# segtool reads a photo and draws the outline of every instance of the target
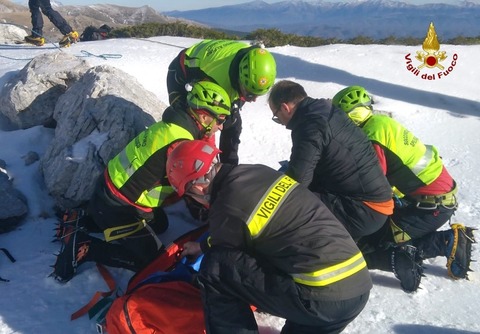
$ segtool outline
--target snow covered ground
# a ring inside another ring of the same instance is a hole
[[[478,65],[480,46],[440,45],[449,58],[441,62],[445,70],[423,68],[417,75],[408,65],[421,65],[414,57],[421,47],[373,45],[364,46],[344,45],[331,45],[322,47],[304,48],[285,46],[271,49],[277,61],[279,79],[289,79],[302,83],[311,97],[330,97],[347,85],[363,85],[375,97],[375,109],[389,111],[424,142],[438,147],[447,168],[459,185],[459,207],[453,221],[480,228],[480,146],[480,70]],[[95,332],[94,323],[86,317],[70,322],[70,315],[82,306],[98,291],[106,291],[107,287],[93,264],[83,264],[73,280],[63,285],[48,277],[60,244],[51,242],[55,218],[42,218],[44,211],[52,216],[52,200],[45,191],[38,169],[38,163],[26,167],[22,157],[31,150],[42,155],[54,135],[53,130],[40,127],[12,131],[0,120],[0,159],[6,160],[8,173],[14,178],[14,185],[27,196],[30,208],[29,216],[15,231],[0,235],[0,246],[8,249],[18,262],[12,263],[0,253],[0,276],[9,279],[8,283],[0,282],[0,333],[45,333],[54,334]],[[437,258],[427,262],[420,290],[413,294],[403,293],[394,274],[372,271],[374,285],[369,302],[359,317],[346,328],[345,333],[414,333],[427,334],[480,333],[480,324],[477,319],[480,306],[480,265],[473,262],[469,281],[454,281],[446,277],[445,258]],[[157,37],[148,39],[124,39],[79,43],[61,51],[54,46],[34,47],[0,44],[0,87],[6,84],[11,76],[36,55],[46,52],[66,52],[86,59],[91,65],[106,64],[119,68],[135,77],[163,101],[167,102],[166,77],[168,64],[182,48],[198,41],[190,38]],[[240,151],[240,163],[261,163],[278,169],[278,160],[288,160],[291,146],[289,130],[273,122],[265,97],[261,97],[254,103],[246,105],[242,111],[243,123]],[[179,233],[180,229],[195,224],[183,221],[181,204],[171,208],[171,229],[162,237],[166,243]],[[258,317],[261,334],[279,333],[283,323],[283,319],[262,315]],[[132,272],[116,269],[111,271],[121,286],[125,286]],[[472,255],[478,260],[480,254],[477,246]]]

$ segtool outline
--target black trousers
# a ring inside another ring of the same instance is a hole
[[[60,14],[52,8],[50,0],[29,0],[28,4],[31,13],[32,31],[32,35],[37,36],[43,36],[43,27],[44,23],[43,21],[42,12],[50,20],[57,29],[64,35],[68,34],[72,32],[72,28]]]
[[[141,211],[133,206],[121,202],[113,196],[107,188],[102,174],[97,181],[96,187],[93,195],[89,202],[88,212],[99,229],[103,231],[108,228],[117,227],[134,223],[139,221],[145,219],[156,233],[162,233],[168,226],[168,218],[160,207],[155,212],[147,213]],[[147,229],[143,228],[137,232],[127,237],[110,242],[106,242],[102,240],[96,240],[95,247],[90,249],[89,260],[99,262],[109,266],[122,267],[135,271],[143,267],[156,257],[158,253],[157,243],[152,235]]]
[[[344,226],[351,236],[356,241],[365,236],[370,235],[381,229],[389,217],[370,208],[361,201],[329,193],[315,193],[330,210],[335,216]]]
[[[258,328],[250,305],[254,305],[261,311],[286,319],[282,334],[327,334],[340,333],[362,311],[368,300],[369,292],[353,299],[332,301],[323,301],[306,298],[299,292],[306,286],[299,287],[290,276],[280,272],[266,263],[261,263],[256,259],[238,250],[219,247],[214,247],[206,253],[202,262],[198,279],[202,290],[202,298],[204,306],[207,333],[214,334],[243,334],[258,333]]]
[[[441,206],[433,210],[423,209],[418,208],[413,204],[401,208],[396,207],[394,213],[391,217],[392,221],[407,234],[411,239],[408,243],[414,245],[418,250],[418,256],[424,259],[432,258],[440,256],[445,256],[446,250],[446,240],[448,231],[436,231],[450,220],[456,209],[448,208]],[[369,236],[362,238],[358,244],[364,255],[370,269],[384,269],[380,268],[379,264],[383,264],[390,253],[389,245],[395,245],[395,243],[389,219],[380,230]]]
[[[240,110],[244,103],[239,100],[230,102],[232,102],[231,114],[223,125],[223,129],[221,132],[219,142],[219,148],[222,152],[220,154],[220,161],[223,163],[227,163],[237,165],[239,161],[238,154],[238,150],[240,142],[240,137],[242,130],[242,121],[240,113]],[[169,95],[169,101],[170,105],[176,105],[179,110],[187,108],[186,102],[187,100],[187,92],[185,88],[186,84],[194,80],[199,80],[199,78],[188,78],[183,71],[181,64],[182,58],[182,51],[169,65],[167,77],[167,88]]]

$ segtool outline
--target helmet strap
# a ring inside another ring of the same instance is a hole
[[[215,118],[213,118],[212,122],[209,124],[204,124],[200,118],[199,114],[197,114],[191,107],[187,110],[189,110],[189,113],[193,119],[194,119],[197,124],[198,129],[203,132],[204,135],[209,135],[212,129],[213,124],[216,122]]]

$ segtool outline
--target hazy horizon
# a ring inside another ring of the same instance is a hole
[[[111,4],[129,7],[139,7],[147,5],[160,12],[172,11],[177,10],[181,11],[201,9],[246,3],[252,1],[246,0],[207,0],[203,1],[189,0],[184,0],[173,2],[160,2],[153,0],[141,0],[137,1],[133,5],[131,0],[51,0],[51,2],[59,2],[65,5],[81,5],[104,4]],[[430,3],[439,3],[458,4],[464,1],[454,0],[391,0],[395,1],[419,5]],[[28,0],[15,0],[14,2],[28,6]],[[275,3],[289,0],[262,0],[268,3]],[[326,2],[351,2],[356,1],[332,0],[323,0]],[[314,2],[319,0],[303,0],[307,2]],[[473,2],[477,2],[480,0],[468,0]]]

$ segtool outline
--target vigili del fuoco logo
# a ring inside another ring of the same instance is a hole
[[[434,80],[441,79],[451,74],[455,67],[458,59],[458,54],[454,53],[449,62],[446,51],[441,51],[437,36],[433,22],[431,22],[425,39],[422,46],[424,51],[417,51],[416,56],[412,57],[410,53],[405,56],[407,70],[411,72],[414,75],[425,80]]]

